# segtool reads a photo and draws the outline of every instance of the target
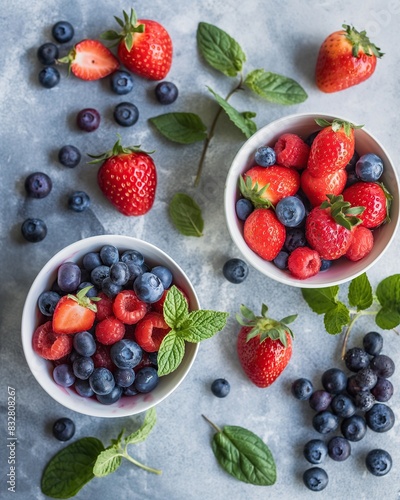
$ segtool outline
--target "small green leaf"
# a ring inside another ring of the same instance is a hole
[[[284,318],[280,320],[280,322],[286,325],[292,323],[298,316],[296,313],[295,315],[291,315]]]
[[[349,286],[348,295],[349,304],[355,308],[356,306],[358,311],[367,309],[373,304],[373,299],[372,288],[367,276],[366,273],[364,273],[352,280]]]
[[[215,69],[230,77],[234,77],[241,71],[246,58],[245,54],[238,43],[229,35],[226,32],[215,26],[204,22],[199,22],[197,32],[197,44],[200,52],[208,64]]]
[[[376,291],[376,295],[379,302],[382,306],[388,308],[396,310],[400,310],[400,274],[396,274],[383,279],[378,285]]]
[[[301,289],[303,297],[306,301],[309,306],[315,313],[320,314],[324,314],[335,307],[337,303],[337,299],[339,291],[339,286],[334,286],[330,287],[320,288],[311,289],[313,288]]]
[[[182,234],[186,236],[190,236],[201,237],[203,234],[204,222],[202,216],[201,210],[197,203],[190,196],[183,193],[176,193],[173,197],[169,205],[169,215],[177,230]]]
[[[341,333],[342,329],[346,325],[350,322],[350,313],[347,307],[341,302],[337,302],[334,308],[326,312],[324,318],[324,324],[327,332],[334,335]]]
[[[187,301],[180,291],[174,284],[169,290],[166,296],[163,307],[163,311],[164,319],[169,327],[172,329],[178,329],[189,316],[188,305]]]
[[[378,312],[375,318],[376,323],[379,328],[383,329],[387,330],[396,328],[400,323],[400,310],[390,307],[382,307]]]
[[[148,436],[152,430],[156,423],[156,412],[155,408],[151,408],[146,412],[144,420],[142,426],[136,431],[131,434],[125,438],[125,445],[137,444],[145,440]]]
[[[266,71],[262,69],[256,69],[249,73],[243,83],[251,90],[264,99],[274,103],[286,105],[291,105],[300,103],[306,100],[308,96],[304,89],[293,79],[277,74]]]
[[[231,106],[227,101],[220,96],[209,87],[206,88],[211,92],[218,103],[226,113],[232,122],[242,131],[246,138],[250,138],[254,133],[257,129],[255,122],[249,118],[248,112],[244,115]],[[253,113],[252,116],[256,116]]]
[[[94,476],[99,477],[103,477],[108,475],[116,471],[119,467],[121,465],[122,459],[119,446],[113,445],[100,453],[95,463],[93,468],[93,472]]]
[[[98,439],[91,437],[87,437],[78,440],[64,448],[53,457],[48,463],[43,473],[41,481],[41,489],[43,494],[54,498],[65,499],[70,498],[77,494],[82,487],[94,477],[93,471],[93,467],[99,454],[104,451],[104,446]]]
[[[149,120],[163,136],[171,141],[183,144],[190,144],[196,142],[205,140],[207,137],[207,129],[199,116],[193,113],[183,112],[173,112],[149,118]]]
[[[158,362],[158,374],[160,377],[168,374],[174,371],[179,365],[184,357],[185,349],[185,342],[183,338],[177,335],[177,333],[172,329],[164,338],[159,349],[157,358]]]
[[[183,337],[186,341],[196,343],[210,338],[225,327],[229,313],[206,310],[198,310],[190,312],[184,330],[176,332]]]

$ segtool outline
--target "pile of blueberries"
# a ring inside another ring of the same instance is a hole
[[[363,348],[355,347],[347,350],[344,359],[346,367],[352,374],[347,376],[345,372],[337,368],[331,368],[324,372],[321,378],[323,389],[314,390],[312,382],[305,378],[296,379],[292,385],[292,393],[297,400],[308,400],[311,408],[316,411],[312,421],[313,428],[322,435],[331,435],[340,427],[341,435],[335,435],[326,442],[321,439],[313,439],[305,444],[303,452],[306,460],[315,466],[303,472],[303,482],[311,491],[321,491],[327,486],[329,479],[325,470],[317,465],[322,463],[328,454],[331,459],[342,462],[351,455],[351,442],[361,441],[369,429],[380,434],[389,431],[394,425],[395,417],[391,407],[385,404],[393,396],[393,386],[389,379],[394,374],[395,364],[390,357],[381,353],[383,346],[383,337],[377,332],[368,332],[363,339]],[[382,449],[373,449],[366,455],[365,462],[368,471],[375,476],[385,476],[392,468],[392,459],[389,453]]]

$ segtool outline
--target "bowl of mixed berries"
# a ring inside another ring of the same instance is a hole
[[[191,282],[175,261],[159,248],[136,238],[116,235],[105,235],[87,238],[67,246],[50,259],[36,277],[27,295],[22,316],[22,344],[29,368],[43,389],[58,402],[68,408],[87,415],[103,417],[119,417],[140,413],[161,402],[179,386],[192,366],[198,350],[198,343],[181,341],[177,362],[171,363],[170,355],[176,360],[176,351],[161,348],[163,341],[174,328],[174,321],[199,309],[199,302]]]
[[[285,284],[300,287],[323,287],[346,282],[365,272],[382,257],[395,235],[399,220],[399,183],[393,163],[384,147],[366,128],[339,117],[308,113],[287,116],[270,123],[255,133],[239,150],[232,163],[226,180],[224,204],[228,229],[234,242],[246,260],[254,267],[267,276]]]

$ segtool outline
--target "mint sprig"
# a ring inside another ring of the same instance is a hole
[[[158,375],[163,376],[172,372],[180,365],[185,353],[185,342],[197,343],[210,338],[225,327],[229,313],[206,310],[198,310],[189,312],[187,301],[182,293],[176,286],[172,286],[168,292],[164,304],[164,319],[171,329],[164,338],[158,352]]]
[[[168,209],[169,215],[176,229],[182,234],[188,236],[201,237],[203,234],[204,223],[200,207],[198,205],[190,196],[184,193],[176,193],[171,200]]]

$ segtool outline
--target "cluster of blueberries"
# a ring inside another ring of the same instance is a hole
[[[391,407],[385,404],[393,396],[393,386],[389,379],[394,374],[395,364],[390,357],[381,353],[384,338],[377,332],[368,332],[363,339],[363,348],[355,347],[347,350],[344,360],[347,368],[353,373],[348,377],[341,369],[331,368],[324,372],[321,380],[323,389],[314,390],[311,380],[304,378],[296,379],[292,385],[292,394],[299,400],[308,400],[311,408],[316,411],[312,421],[313,428],[322,435],[327,435],[335,431],[340,426],[342,436],[334,436],[326,443],[321,439],[312,439],[304,445],[304,458],[314,466],[304,472],[303,479],[305,485],[312,491],[321,491],[327,486],[329,478],[325,470],[317,465],[321,464],[327,456],[336,461],[345,461],[351,454],[351,442],[361,441],[369,429],[380,434],[389,431],[394,425],[395,417]],[[392,459],[389,453],[382,449],[373,449],[367,454],[365,461],[368,471],[375,476],[385,476],[392,468]]]

